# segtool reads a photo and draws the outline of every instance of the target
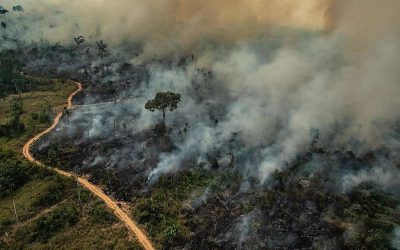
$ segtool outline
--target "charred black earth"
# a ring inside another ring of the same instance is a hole
[[[191,133],[190,126],[186,121],[178,117],[164,131],[161,123],[142,130],[132,129],[141,112],[128,106],[137,104],[137,98],[142,88],[147,88],[150,73],[146,69],[149,65],[134,66],[124,63],[117,71],[134,77],[130,80],[122,83],[107,82],[98,86],[91,82],[91,77],[104,74],[107,65],[97,68],[90,74],[85,68],[81,77],[87,81],[84,94],[76,98],[77,108],[64,116],[63,123],[58,130],[37,144],[35,154],[50,166],[57,166],[87,177],[91,182],[102,185],[106,193],[131,205],[133,217],[146,227],[154,241],[165,249],[361,249],[390,249],[393,229],[399,222],[398,199],[372,182],[363,182],[352,188],[346,188],[342,177],[362,170],[369,171],[373,166],[391,153],[384,149],[373,151],[357,156],[351,151],[321,147],[317,136],[312,137],[306,151],[291,161],[282,170],[276,169],[267,184],[262,184],[255,174],[242,167],[244,155],[235,154],[236,147],[243,145],[240,131],[234,132],[224,146],[209,151],[203,161],[199,161],[194,154],[181,161],[177,170],[153,180],[149,177],[161,160],[163,154],[176,152],[180,146],[175,143],[185,139],[186,133]],[[194,83],[194,90],[188,91],[199,103],[212,96],[204,85]],[[98,123],[110,130],[97,133],[89,132],[90,122],[97,118],[94,108],[100,107],[103,115]],[[208,117],[210,126],[218,127],[218,116],[210,111]],[[198,70],[202,82],[212,79],[212,72]],[[171,66],[172,62],[160,62],[171,67],[180,67],[192,58],[180,60],[177,65]],[[214,104],[213,110],[223,110],[223,105]],[[117,115],[108,106],[118,109]],[[74,130],[68,130],[73,123]]]

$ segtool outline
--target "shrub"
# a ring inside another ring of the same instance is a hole
[[[63,204],[55,209],[50,213],[43,216],[38,219],[35,224],[35,228],[33,236],[29,241],[38,241],[45,242],[49,239],[55,234],[64,228],[72,226],[77,223],[79,218],[77,209],[73,205],[69,204]]]
[[[96,223],[100,223],[104,224],[111,223],[115,221],[115,219],[114,215],[105,208],[104,205],[98,202],[97,202],[94,204],[89,208],[89,213],[88,211],[91,220]]]
[[[31,166],[19,160],[15,159],[12,153],[1,150],[0,153],[0,197],[4,197],[20,187],[30,180],[32,170]]]

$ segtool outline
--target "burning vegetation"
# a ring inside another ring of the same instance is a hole
[[[94,183],[101,185],[106,193],[128,204],[133,217],[146,228],[158,248],[175,249],[399,249],[399,183],[400,173],[399,114],[400,75],[397,69],[400,62],[399,31],[395,24],[400,18],[395,9],[400,6],[396,1],[387,1],[378,12],[372,0],[368,0],[361,5],[355,1],[339,1],[322,4],[317,1],[270,1],[269,5],[260,1],[233,1],[231,10],[216,3],[210,6],[195,0],[190,5],[183,1],[148,2],[121,0],[113,6],[121,18],[105,17],[106,21],[90,16],[90,20],[80,19],[76,1],[61,1],[58,6],[42,0],[42,6],[21,7],[25,15],[7,19],[5,11],[1,50],[4,58],[0,65],[4,76],[2,90],[10,92],[24,89],[28,85],[7,78],[17,61],[29,75],[44,75],[83,82],[85,91],[74,99],[75,109],[68,111],[55,131],[39,141],[34,150],[37,157],[47,164],[78,173]],[[102,16],[104,2],[84,1],[78,7]],[[40,33],[39,28],[57,22],[54,27]],[[52,8],[60,9],[49,16],[42,13]],[[365,32],[365,25],[370,24],[374,19],[374,26]],[[96,31],[90,30],[88,24],[96,23]],[[267,6],[276,11],[263,12]],[[125,23],[133,24],[133,29],[128,29]],[[161,111],[162,118],[153,111]],[[64,23],[68,19],[77,23]]]

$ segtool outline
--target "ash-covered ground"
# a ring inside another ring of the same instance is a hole
[[[31,15],[26,14],[18,19],[9,17],[1,39],[3,52],[13,53],[24,65],[25,73],[77,80],[84,84],[84,92],[75,98],[76,109],[68,111],[56,130],[38,143],[35,148],[36,155],[50,165],[74,171],[103,186],[106,192],[131,205],[133,216],[146,228],[158,247],[168,249],[393,249],[399,248],[399,114],[400,75],[398,69],[400,56],[397,3],[389,0],[377,12],[374,2],[369,0],[360,6],[356,1],[338,1],[330,6],[314,5],[311,0],[301,8],[293,3],[282,9],[272,0],[270,6],[283,13],[253,20],[260,13],[247,7],[267,7],[255,0],[245,6],[235,2],[230,10],[216,4],[223,14],[219,20],[209,17],[210,8],[194,0],[197,11],[178,1],[179,11],[147,3],[134,2],[143,13],[157,10],[161,18],[149,19],[147,15],[133,17],[123,9],[134,5],[123,0],[114,7],[121,17],[99,20],[91,14],[85,19],[77,17],[70,11],[59,12],[60,5],[81,12],[74,4],[63,2],[50,8],[47,1]],[[145,110],[145,103],[161,91],[171,91],[182,95],[177,109],[166,114],[166,130],[162,124],[162,113]],[[319,13],[321,8],[330,15],[328,29],[321,28]],[[73,38],[86,33],[86,40],[81,44],[73,44]],[[105,51],[95,44],[102,39],[108,46]],[[92,8],[92,13],[103,14],[103,8]],[[85,0],[79,8],[94,7]],[[97,24],[95,31],[90,30],[89,20]],[[309,13],[308,18],[298,19],[300,14]],[[45,15],[43,11],[53,9],[52,14]],[[124,22],[134,24],[131,31]],[[290,20],[277,25],[277,20]],[[175,20],[176,15],[184,21]]]
[[[250,107],[234,107],[243,103],[241,97],[248,99],[247,93],[239,93],[233,98],[231,88],[223,84],[211,68],[194,68],[195,55],[182,58],[167,60],[153,60],[142,64],[120,63],[107,59],[94,66],[83,66],[77,78],[85,83],[85,92],[75,100],[76,109],[68,112],[57,130],[37,145],[37,154],[50,165],[71,170],[88,177],[90,181],[103,185],[106,191],[118,199],[132,204],[134,217],[147,227],[151,235],[165,248],[209,249],[218,248],[230,249],[313,248],[325,248],[330,249],[386,246],[391,248],[392,233],[398,220],[398,185],[399,171],[395,140],[376,149],[365,150],[361,142],[354,138],[350,146],[344,147],[334,142],[336,134],[330,135],[331,142],[323,139],[319,128],[311,127],[301,147],[292,154],[282,158],[283,150],[277,141],[287,129],[284,121],[274,121],[274,127],[265,127],[269,116],[262,112],[264,106],[253,104],[269,100],[248,100]],[[162,131],[161,113],[153,113],[143,108],[146,101],[161,90],[169,90],[182,94],[182,101],[177,110],[167,114],[167,132]],[[392,138],[397,138],[396,125],[392,126]],[[254,124],[253,116],[260,124]],[[56,57],[55,61],[64,60]]]

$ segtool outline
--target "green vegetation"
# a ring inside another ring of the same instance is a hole
[[[32,81],[29,76],[25,76],[21,70],[22,66],[21,63],[16,60],[12,51],[8,52],[2,52],[0,55],[0,98],[3,98],[11,94],[16,94],[20,93],[33,92],[37,90],[40,90],[43,85],[40,80],[36,80]]]
[[[59,176],[55,173],[46,169],[35,166],[25,160],[21,153],[23,144],[36,133],[48,127],[55,112],[51,107],[62,107],[68,95],[75,90],[76,85],[66,81],[61,81],[23,77],[33,80],[35,92],[21,93],[4,96],[3,100],[0,100],[0,122],[1,128],[11,129],[0,135],[0,249],[52,249],[69,247],[67,249],[141,249],[126,229],[106,206],[89,192],[77,185],[75,180]],[[20,124],[23,129],[15,130],[15,124]]]
[[[35,88],[37,91],[25,93],[9,95],[0,100],[0,144],[12,151],[17,153],[21,152],[24,143],[33,135],[45,129],[50,123],[56,111],[62,109],[68,95],[76,89],[76,85],[68,81],[59,81],[55,80],[26,77],[28,79],[32,79],[33,83],[40,82]]]
[[[60,231],[64,229],[74,225],[78,222],[79,218],[78,212],[76,208],[73,204],[62,204],[56,207],[53,211],[44,215],[40,217],[29,227],[23,228],[25,229],[20,229],[16,235],[16,238],[19,245],[23,242],[48,242],[50,238]]]
[[[282,224],[283,228],[288,230],[294,225],[305,233],[314,232],[316,225],[322,225],[326,222],[326,227],[343,236],[343,249],[391,249],[394,228],[400,223],[398,216],[399,201],[393,196],[380,191],[372,184],[364,183],[348,194],[333,193],[324,191],[322,180],[316,177],[292,179],[291,170],[280,171],[276,170],[273,174],[276,186],[268,190],[254,188],[246,194],[246,199],[225,203],[225,197],[230,197],[231,193],[236,193],[241,182],[241,174],[233,170],[226,169],[223,173],[210,172],[201,170],[188,170],[175,177],[161,177],[158,182],[152,187],[147,197],[138,199],[132,213],[139,223],[144,225],[156,244],[156,247],[165,249],[184,245],[188,242],[194,242],[204,244],[205,248],[219,248],[215,241],[207,232],[201,231],[205,228],[225,231],[232,221],[228,218],[237,218],[241,215],[250,213],[254,211],[262,211],[267,217],[272,212],[272,217],[253,226],[257,228],[268,225],[273,228],[273,214],[279,212],[283,221],[291,221],[287,224]],[[307,202],[315,204],[315,213],[304,225],[300,217],[307,208]],[[197,200],[204,195],[200,203],[192,203],[195,196]]]
[[[168,91],[166,92],[158,92],[153,100],[146,101],[145,108],[153,112],[157,110],[162,112],[163,116],[163,125],[165,128],[165,115],[167,110],[171,111],[171,112],[177,109],[178,105],[181,100],[181,96],[182,95]]]
[[[26,183],[29,179],[31,174],[30,171],[31,170],[26,162],[22,162],[21,160],[13,159],[12,156],[12,152],[6,151],[0,148],[0,199],[8,195],[16,189]]]
[[[138,200],[133,210],[134,217],[139,223],[144,225],[149,233],[154,239],[158,248],[168,249],[172,244],[179,245],[179,242],[184,243],[187,239],[189,233],[183,210],[185,207],[185,202],[191,193],[196,189],[201,190],[209,185],[213,179],[212,173],[200,171],[189,171],[176,178],[168,177],[161,177],[153,189],[150,197],[145,197]]]
[[[396,208],[400,203],[393,197],[376,190],[373,185],[367,183],[362,185],[352,192],[350,195],[351,202],[348,202],[343,212],[343,216],[345,220],[353,225],[353,227],[345,232],[347,237],[345,244],[348,249],[391,249],[392,234],[396,224],[400,222],[399,219],[395,220]]]
[[[22,99],[20,98],[13,98],[14,99],[10,100],[11,120],[6,123],[7,124],[1,125],[0,126],[0,136],[8,136],[15,137],[21,134],[25,130],[25,126],[21,121],[21,116],[23,113],[23,106]]]
[[[4,58],[0,61],[0,97],[3,97],[10,93],[18,93],[18,84],[17,86],[18,81],[16,78],[14,71],[15,66],[15,62],[12,59]]]

